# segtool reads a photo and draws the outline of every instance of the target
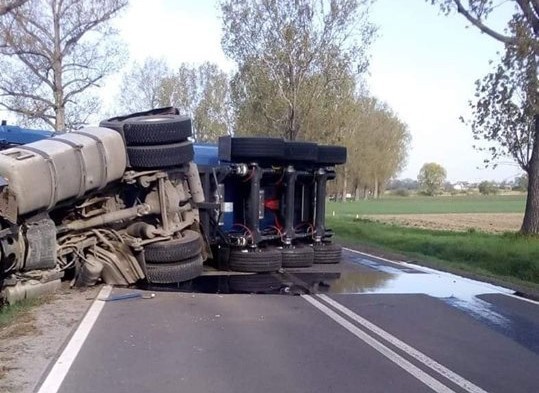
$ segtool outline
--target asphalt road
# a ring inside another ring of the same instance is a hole
[[[347,250],[339,266],[326,265],[266,276],[223,276],[210,273],[188,285],[166,291],[148,290],[145,294],[156,293],[155,298],[96,303],[46,376],[40,392],[150,392],[272,392],[539,392],[539,304],[511,297],[511,291],[455,276],[405,264],[392,263]],[[113,293],[134,292],[116,289]]]

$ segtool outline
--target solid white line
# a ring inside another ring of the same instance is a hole
[[[344,306],[325,295],[316,295],[321,299],[353,320],[365,328],[376,334],[385,340],[414,358],[426,366],[430,368],[451,381],[463,389],[471,393],[487,393],[486,391],[447,368],[426,355],[400,340],[376,325],[363,318]]]
[[[532,299],[530,299],[523,297],[512,294],[510,294],[504,293],[504,295],[517,299],[523,301],[537,305],[539,305],[539,302]]]
[[[410,265],[409,263],[402,261],[396,261],[381,257],[371,254],[364,252],[359,251],[345,247],[342,249],[352,252],[362,255],[377,259],[394,264],[399,265],[397,266],[403,267],[405,264]]]
[[[57,360],[38,391],[38,393],[56,393],[59,389],[69,370],[97,319],[105,304],[105,302],[98,299],[107,298],[111,292],[112,286],[104,286],[101,290],[78,327],[71,339],[60,356]]]
[[[426,373],[398,354],[363,331],[314,298],[309,295],[304,295],[303,298],[311,304],[336,322],[350,332],[390,360],[413,376],[436,392],[441,393],[454,393],[454,391]]]

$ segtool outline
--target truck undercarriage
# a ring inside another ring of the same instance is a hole
[[[254,273],[275,271],[289,267],[307,267],[315,263],[339,263],[342,249],[331,240],[332,232],[325,227],[326,182],[335,177],[334,166],[346,162],[346,149],[339,146],[323,146],[308,142],[285,141],[279,138],[221,137],[218,145],[199,145],[192,142],[191,119],[179,115],[175,108],[163,108],[105,120],[97,127],[51,136],[43,135],[43,140],[0,150],[0,252],[0,293],[4,302],[10,303],[52,291],[58,287],[61,279],[68,279],[76,286],[87,286],[102,282],[123,286],[146,284],[158,285],[188,281],[202,274],[205,266],[215,269]]]

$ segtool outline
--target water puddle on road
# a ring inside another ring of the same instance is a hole
[[[308,268],[304,272],[299,269],[276,273],[260,274],[221,274],[217,272],[199,277],[189,282],[148,288],[154,290],[214,294],[269,294],[292,295],[317,294],[423,294],[438,298],[451,306],[462,310],[478,319],[493,325],[506,326],[509,322],[504,316],[495,311],[490,303],[478,298],[478,295],[493,293],[513,293],[511,290],[450,274],[409,264],[391,264],[346,250],[343,254],[343,264]]]

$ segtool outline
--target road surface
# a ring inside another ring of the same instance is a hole
[[[69,342],[44,377],[39,392],[126,392],[257,393],[302,392],[539,392],[539,304],[516,297],[507,289],[408,264],[389,261],[347,250],[340,265],[321,265],[308,269],[289,270],[284,274],[226,276],[210,272],[190,284],[159,291],[150,289],[142,294],[156,293],[153,299],[135,299],[112,302],[96,301]],[[133,290],[113,289],[115,295]]]

